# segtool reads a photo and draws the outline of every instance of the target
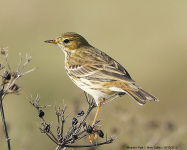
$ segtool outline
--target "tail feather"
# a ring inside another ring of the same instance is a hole
[[[139,91],[125,90],[125,91],[127,94],[137,101],[140,105],[144,105],[146,102],[146,100],[153,101],[159,101],[157,98],[141,89],[137,90]]]

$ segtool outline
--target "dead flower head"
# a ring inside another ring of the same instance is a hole
[[[29,63],[30,62],[32,58],[30,54],[26,54],[26,59]]]
[[[17,84],[13,84],[10,88],[7,93],[9,94],[13,94],[14,93],[19,94],[20,89],[21,91],[21,86],[20,88]]]
[[[8,51],[9,50],[8,47],[2,48],[1,46],[0,51],[0,53],[3,55],[5,55]]]

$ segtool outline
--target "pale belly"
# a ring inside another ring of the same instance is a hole
[[[94,85],[92,81],[91,83],[91,81],[84,78],[74,79],[70,77],[73,82],[80,88],[87,93],[93,97],[96,102],[97,106],[102,100],[101,98],[105,98],[106,99],[110,97],[112,95],[119,92],[121,91],[116,92],[118,91],[113,91],[112,89],[105,86],[102,86],[102,83],[100,82],[99,81],[97,85],[97,83],[95,84]]]

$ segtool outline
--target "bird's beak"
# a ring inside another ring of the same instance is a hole
[[[56,44],[59,43],[55,41],[57,40],[47,40],[43,42],[50,43]]]

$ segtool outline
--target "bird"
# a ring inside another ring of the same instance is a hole
[[[67,74],[72,81],[80,88],[88,94],[92,96],[96,103],[98,107],[93,123],[94,124],[101,106],[101,103],[106,100],[112,96],[117,94],[122,95],[126,94],[133,98],[138,104],[143,105],[148,101],[160,101],[156,97],[143,90],[143,89],[135,84],[135,82],[125,68],[121,65],[115,60],[111,57],[102,51],[96,48],[89,44],[87,40],[82,36],[74,32],[67,32],[63,33],[56,38],[52,40],[47,40],[44,42],[55,44],[64,52],[65,56],[65,69]]]

